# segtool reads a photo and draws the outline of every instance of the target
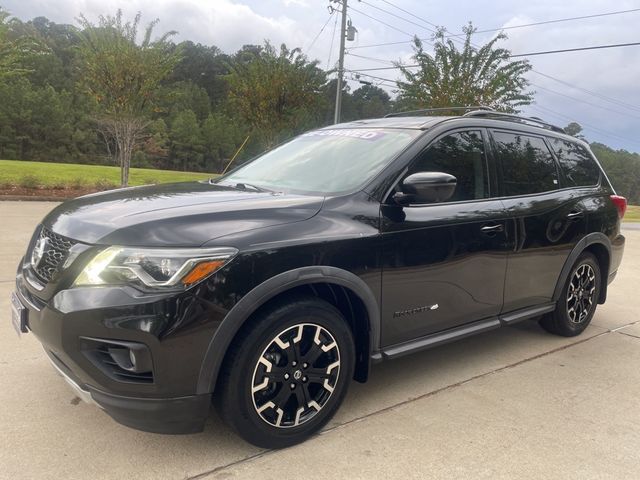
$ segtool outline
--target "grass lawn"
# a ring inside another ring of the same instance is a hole
[[[89,165],[8,160],[0,160],[0,189],[9,187],[62,189],[77,188],[96,188],[101,189],[117,187],[120,183],[120,168],[113,166]],[[129,182],[133,186],[155,183],[165,183],[205,179],[215,175],[204,173],[183,172],[136,168],[131,168]]]
[[[640,222],[640,206],[634,205],[628,205],[627,210],[623,219],[623,221],[628,222]]]

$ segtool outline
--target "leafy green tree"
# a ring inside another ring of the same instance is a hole
[[[24,35],[16,37],[12,35],[12,30],[22,25],[21,22],[15,18],[11,18],[9,13],[0,6],[0,83],[12,77],[28,74],[31,70],[25,67],[25,63],[28,58],[36,54],[43,52],[41,48],[32,37]]]
[[[205,159],[207,167],[207,171],[218,173],[222,172],[227,162],[233,155],[244,139],[245,133],[242,129],[227,116],[219,113],[215,113],[209,115],[202,125],[202,137],[205,153]]]
[[[533,100],[533,92],[527,91],[528,83],[524,76],[532,67],[527,60],[510,61],[510,51],[496,45],[507,36],[502,33],[477,49],[471,45],[471,38],[475,30],[470,24],[463,29],[466,37],[460,50],[442,28],[434,35],[434,51],[433,55],[425,51],[422,42],[416,37],[414,41],[413,63],[419,65],[417,72],[407,67],[400,67],[405,80],[398,82],[399,94],[399,105],[403,108],[413,109],[458,106],[485,105],[504,112],[517,112],[518,107],[530,104]]]
[[[356,115],[356,119],[381,117],[390,112],[391,100],[389,94],[384,90],[378,87],[371,85],[365,85],[355,90],[351,95]]]
[[[170,132],[171,152],[175,165],[185,171],[190,169],[199,170],[202,168],[202,154],[203,150],[202,137],[196,114],[191,110],[184,110],[177,114],[172,123]]]
[[[79,31],[77,27],[71,25],[57,24],[44,17],[37,17],[32,20],[23,24],[21,35],[32,35],[43,48],[51,54],[47,55],[37,55],[28,59],[28,66],[32,71],[29,78],[34,86],[42,86],[49,85],[54,87],[57,91],[64,90],[75,93],[80,70],[78,57]]]
[[[147,159],[157,166],[161,164],[166,167],[166,161],[170,153],[169,144],[169,130],[166,123],[162,118],[158,118],[150,123],[147,129],[148,135],[145,140],[142,149]]]
[[[244,47],[236,56],[229,77],[229,105],[240,120],[250,126],[253,136],[258,136],[264,147],[271,147],[286,137],[302,131],[318,123],[318,108],[321,102],[320,91],[326,80],[326,75],[318,66],[318,61],[310,61],[297,49],[290,50],[283,44],[278,51],[267,41],[263,47]]]
[[[180,59],[180,53],[168,39],[176,32],[168,32],[152,41],[153,30],[159,21],[152,21],[146,28],[141,42],[137,43],[141,14],[136,15],[133,21],[123,21],[121,9],[113,16],[100,16],[98,24],[94,25],[84,17],[80,16],[80,23],[82,27],[80,49],[82,61],[83,83],[85,89],[97,103],[99,109],[98,122],[105,136],[112,140],[116,148],[115,154],[121,167],[121,186],[127,186],[131,157],[136,146],[143,138],[143,133],[149,122],[160,82],[168,76]]]
[[[74,127],[71,123],[74,115],[70,115],[71,105],[71,96],[66,92],[59,93],[51,86],[35,87],[25,78],[13,78],[12,80],[0,85],[0,158],[30,159],[47,161],[56,160],[66,160],[74,155],[73,142]]]
[[[225,76],[229,74],[230,57],[222,52],[218,47],[195,44],[189,40],[178,45],[182,53],[182,58],[168,78],[168,83],[183,82],[190,82],[205,89],[212,105],[218,106],[223,104],[226,100],[227,94],[227,84]]]
[[[158,96],[156,104],[156,112],[163,113],[167,113],[169,118],[174,118],[177,114],[183,110],[193,110],[200,122],[206,119],[211,110],[211,102],[205,89],[190,81],[181,81],[172,83],[161,88],[158,92]]]

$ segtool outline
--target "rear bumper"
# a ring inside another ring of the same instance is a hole
[[[607,280],[607,284],[612,283],[616,276],[620,265],[622,261],[626,240],[623,234],[619,234],[614,237],[611,243],[610,259],[609,272]]]
[[[59,359],[47,352],[54,368],[64,379],[78,397],[86,403],[93,404],[104,410],[108,414],[117,422],[129,427],[148,432],[167,434],[184,434],[201,432],[208,416],[211,402],[211,394],[196,395],[173,398],[139,398],[122,396],[110,394],[80,383]]]

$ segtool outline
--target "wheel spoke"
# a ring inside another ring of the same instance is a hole
[[[298,405],[298,407],[302,407],[306,410],[308,403],[308,398],[306,398],[306,394],[303,387],[301,386],[297,386],[293,391],[295,394]]]
[[[273,403],[280,408],[288,401],[293,392],[292,392],[287,384],[282,384],[279,391],[273,398],[271,401]]]
[[[306,376],[311,383],[323,383],[325,379],[330,378],[331,374],[327,373],[326,369],[316,368],[310,368],[305,371]]]
[[[319,345],[314,342],[309,351],[305,355],[302,360],[310,365],[314,365],[318,358],[324,354],[325,352],[321,349],[320,345]]]

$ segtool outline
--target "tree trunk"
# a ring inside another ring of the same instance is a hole
[[[104,130],[103,131],[106,139],[107,134],[113,138],[115,149],[115,157],[121,169],[121,187],[127,187],[129,180],[129,173],[132,155],[135,147],[148,123],[147,120],[139,118],[116,118],[104,118],[98,122]]]

